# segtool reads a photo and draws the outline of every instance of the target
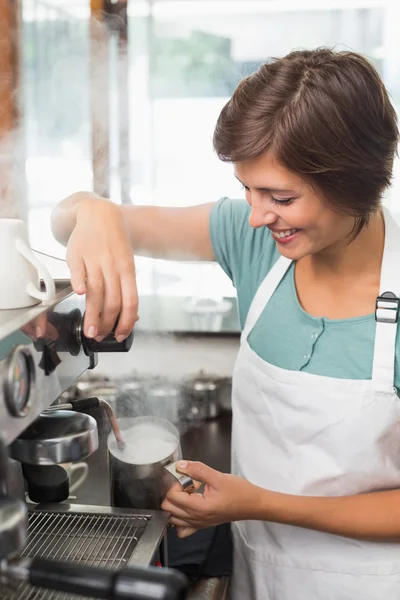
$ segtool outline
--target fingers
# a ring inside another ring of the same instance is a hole
[[[188,475],[194,480],[207,484],[212,487],[217,488],[221,475],[222,474],[201,462],[182,461],[178,461],[176,465],[178,471]]]
[[[80,295],[86,292],[86,271],[85,264],[82,258],[75,254],[67,252],[67,263],[70,270],[71,285],[75,293]]]
[[[135,268],[132,250],[126,231],[121,211],[110,202],[100,204],[96,219],[82,217],[77,223],[68,243],[67,261],[71,274],[71,284],[75,292],[79,294],[86,293],[86,311],[84,325],[84,332],[87,337],[100,339],[108,335],[118,321],[115,336],[118,341],[125,339],[131,332],[138,317],[138,298]],[[88,211],[86,217],[93,217]],[[103,240],[99,244],[98,239]]]
[[[133,328],[138,318],[138,295],[136,283],[136,278],[134,260],[131,261],[128,261],[121,266],[120,277],[122,308],[120,313],[118,325],[115,333],[118,341],[121,341],[129,335]]]
[[[106,259],[102,266],[88,265],[86,269],[87,275],[86,289],[87,287],[85,326],[85,334],[89,337],[105,337],[113,328],[118,319],[118,324],[115,334],[116,340],[121,341],[127,337],[132,330],[137,319],[138,297],[133,260],[130,264],[130,269],[126,265],[125,270],[119,271],[113,263],[111,257]]]
[[[22,327],[21,326],[21,331],[28,337],[32,340],[35,341],[37,340],[37,336],[35,332],[35,330],[34,323],[30,323],[26,325]]]
[[[204,507],[204,497],[200,494],[194,493],[190,494],[185,491],[181,490],[177,491],[169,491],[166,500],[163,502],[167,502],[172,503],[167,506],[173,506],[173,509],[167,509],[177,515],[177,511],[180,509],[187,512],[184,514],[188,514],[188,511],[201,511]]]
[[[189,521],[182,519],[181,519],[174,516],[169,519],[169,525],[171,525],[175,527],[193,527],[193,525],[187,522]]]
[[[44,314],[40,315],[35,320],[32,324],[34,328],[35,334],[37,338],[41,338],[45,336],[48,328],[47,320],[47,316],[45,312]]]
[[[176,528],[176,533],[179,538],[184,538],[194,534],[198,531],[198,528],[191,525],[185,521],[174,517],[171,517],[168,524]]]
[[[22,328],[22,331],[30,338],[34,341],[41,338],[48,337],[52,339],[57,339],[58,333],[56,329],[51,325],[47,323],[47,317],[46,313],[43,313]],[[49,329],[52,335],[48,335]]]
[[[103,301],[105,284],[102,271],[99,265],[86,265],[87,279],[86,287],[87,291],[86,300],[86,310],[84,324],[84,332],[87,337],[94,338],[99,335],[100,323],[100,318],[103,308]]]
[[[187,520],[189,517],[188,513],[183,509],[178,507],[167,499],[166,498],[163,502],[161,507],[165,512],[172,513],[173,517],[170,518],[175,518],[183,520]]]
[[[121,304],[121,292],[120,279],[115,269],[113,269],[112,261],[110,259],[104,270],[103,268],[105,289],[102,313],[98,335],[104,337],[113,329],[119,315]]]
[[[196,533],[197,529],[193,527],[178,527],[176,528],[177,536],[181,539],[188,537],[193,534]]]

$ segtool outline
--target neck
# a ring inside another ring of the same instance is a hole
[[[329,247],[318,253],[310,256],[311,266],[316,273],[335,276],[336,275],[342,278],[358,276],[366,272],[373,274],[376,270],[380,271],[384,247],[385,233],[385,229],[382,211],[378,211],[370,220],[367,226],[365,226],[354,240],[350,241],[347,239]]]

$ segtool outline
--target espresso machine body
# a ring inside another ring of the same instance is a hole
[[[58,398],[87,370],[96,367],[98,352],[127,352],[132,344],[133,334],[122,343],[117,343],[112,333],[100,343],[85,337],[83,333],[85,298],[74,294],[68,281],[58,281],[56,298],[46,307],[42,304],[24,309],[0,310],[0,598],[31,598],[31,588],[36,599],[49,597],[45,588],[87,597],[141,600],[179,600],[186,597],[187,583],[182,575],[166,568],[149,567],[154,540],[161,542],[166,526],[166,518],[150,512],[132,515],[127,511],[105,507],[74,507],[68,504],[28,505],[22,471],[35,471],[62,468],[57,465],[82,459],[96,451],[98,442],[96,421],[89,415],[57,410]],[[141,536],[141,549],[134,548],[139,561],[134,564],[125,551],[128,537],[130,544]],[[85,549],[86,537],[92,545],[94,540],[101,555],[100,559],[89,561],[93,551]],[[32,555],[31,522],[39,538],[38,549]],[[14,596],[4,592],[10,586],[21,590]],[[43,551],[52,544],[55,551],[54,556]],[[101,535],[92,528],[97,522],[102,526]],[[105,561],[106,553],[105,547],[112,562]],[[74,534],[75,552],[70,543]]]
[[[92,369],[97,365],[97,352],[127,351],[133,340],[129,338],[119,346],[111,335],[99,344],[85,337],[82,329],[85,306],[85,299],[73,293],[67,282],[58,282],[57,295],[50,306],[33,306],[28,309],[6,310],[0,311],[0,432],[6,445],[10,444],[47,408],[88,369]],[[38,338],[35,333],[38,326],[42,329],[43,336]]]

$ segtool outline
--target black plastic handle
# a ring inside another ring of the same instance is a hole
[[[88,398],[84,398],[80,399],[72,400],[69,401],[74,411],[84,411],[99,407],[100,403],[99,398],[95,397],[90,397]]]
[[[152,567],[135,567],[125,568],[117,571],[67,562],[62,562],[41,558],[33,558],[29,568],[29,581],[32,585],[67,593],[107,600],[185,600],[188,592],[188,582],[183,574],[171,569]]]
[[[82,331],[81,336],[83,348],[86,354],[95,353],[104,353],[127,352],[131,349],[133,343],[134,335],[133,330],[126,339],[121,342],[118,342],[115,337],[114,329],[110,334],[105,337],[101,342],[99,342],[92,338],[87,338]]]

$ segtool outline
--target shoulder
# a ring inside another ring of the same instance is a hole
[[[231,279],[237,289],[243,283],[243,279],[248,279],[249,269],[254,279],[260,283],[260,276],[264,277],[271,268],[280,255],[268,228],[264,227],[255,229],[250,226],[249,219],[251,209],[245,200],[232,199],[225,197],[218,201],[213,207],[210,217],[210,236],[216,260]]]

